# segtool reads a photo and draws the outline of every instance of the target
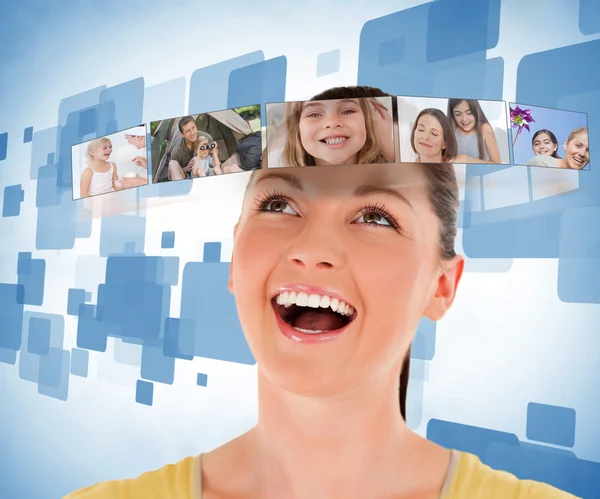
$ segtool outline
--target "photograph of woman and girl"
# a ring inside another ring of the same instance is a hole
[[[269,168],[288,167],[390,163],[398,160],[394,136],[392,98],[387,96],[379,97],[364,97],[360,92],[350,92],[351,98],[330,100],[325,92],[314,97],[310,101],[267,104],[267,164]]]
[[[589,140],[587,122],[587,115],[583,113],[532,106],[510,103],[511,109],[519,108],[530,110],[530,114],[534,121],[529,123],[530,131],[523,129],[516,138],[516,128],[512,128],[513,140],[513,157],[515,165],[536,166],[577,170],[590,170],[590,163]]]
[[[231,109],[153,122],[151,124],[151,143],[153,170],[153,183],[187,179],[253,170],[262,167],[262,142],[260,120],[260,105],[253,105],[242,108]]]
[[[239,220],[235,226],[228,288],[235,298],[240,324],[258,367],[258,422],[252,429],[209,452],[195,455],[133,479],[104,482],[71,494],[67,499],[108,499],[176,497],[180,499],[237,498],[344,498],[348,499],[405,498],[437,499],[524,498],[566,499],[574,497],[542,483],[521,479],[483,464],[474,454],[442,447],[411,430],[406,423],[406,403],[411,345],[423,316],[439,322],[455,302],[465,260],[454,251],[460,198],[453,164],[443,163],[427,165],[412,163],[325,168],[261,169],[249,175]],[[332,100],[350,98],[359,93],[381,96],[382,90],[366,87],[343,87],[327,91]]]
[[[509,164],[509,154],[506,107],[504,101],[480,101],[469,99],[454,99],[398,97],[398,107],[401,161],[406,162],[438,163],[443,162],[465,164]]]
[[[146,135],[146,126],[142,125],[76,145],[72,147],[72,172],[73,200],[81,199],[140,186],[148,184],[147,168]]]

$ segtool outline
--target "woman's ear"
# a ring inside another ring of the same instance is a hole
[[[437,321],[443,318],[453,303],[456,295],[457,288],[463,273],[464,265],[464,258],[458,254],[451,260],[444,262],[444,266],[436,281],[434,291],[425,310],[424,315],[432,321]]]

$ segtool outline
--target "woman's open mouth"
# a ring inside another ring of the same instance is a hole
[[[280,321],[288,327],[283,328],[289,331],[295,340],[302,341],[309,339],[306,335],[314,336],[316,340],[318,336],[326,336],[330,338],[335,336],[349,325],[356,317],[356,310],[350,305],[340,301],[336,298],[325,295],[291,292],[286,291],[273,297],[272,304],[275,312]]]

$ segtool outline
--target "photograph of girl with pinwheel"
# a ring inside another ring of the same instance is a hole
[[[584,113],[510,103],[510,120],[512,135],[513,165],[535,166],[579,170],[590,170],[590,161],[589,140],[587,124],[587,115]]]

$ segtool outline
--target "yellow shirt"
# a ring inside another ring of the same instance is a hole
[[[482,463],[477,456],[453,450],[453,457],[440,499],[577,499],[576,497],[545,484],[528,480],[520,480],[508,472],[494,470]],[[62,499],[201,499],[201,456],[187,457],[175,464],[169,465],[154,471],[145,473],[135,479],[103,482],[74,492]]]

